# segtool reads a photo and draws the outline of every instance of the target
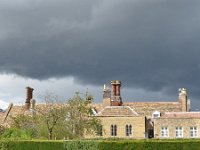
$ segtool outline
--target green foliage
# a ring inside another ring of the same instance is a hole
[[[13,128],[9,128],[5,130],[3,134],[1,134],[1,138],[12,139],[31,139],[33,138],[35,133],[34,132],[31,128],[29,129],[23,129]]]
[[[7,128],[2,125],[0,125],[0,135],[2,135],[5,131],[6,129]]]
[[[22,114],[14,117],[11,117],[12,121],[10,125],[10,128],[5,129],[3,133],[2,131],[1,137],[3,138],[20,139],[27,139],[38,138],[39,136],[38,127],[40,121],[39,116],[31,116]]]
[[[87,134],[91,133],[95,131],[97,127],[96,126],[100,124],[100,121],[95,117],[91,115],[91,108],[89,104],[90,104],[93,98],[91,97],[93,96],[88,96],[88,94],[86,94],[86,98],[81,97],[79,93],[77,92],[74,96],[73,98],[69,99],[68,103],[67,104],[67,109],[66,124],[65,128],[66,127],[68,131],[68,139],[72,139],[83,138],[84,134],[87,133]]]
[[[66,113],[66,109],[65,104],[61,103],[60,104],[58,100],[58,96],[55,95],[51,93],[47,93],[44,97],[45,105],[45,111],[41,111],[41,123],[42,123],[46,126],[46,130],[43,130],[48,132],[48,139],[52,139],[55,138],[55,129],[59,127],[65,120]],[[63,131],[61,129],[59,132],[63,133]],[[59,105],[57,104],[59,103]],[[44,127],[43,125],[42,127]]]
[[[79,95],[78,91],[74,96],[65,103],[58,103],[58,97],[50,93],[46,93],[48,94],[44,96],[45,103],[41,110],[41,108],[34,109],[33,113],[26,114],[22,114],[11,118],[12,122],[9,129],[5,129],[2,127],[0,131],[1,138],[22,139],[78,139],[83,138],[85,134],[89,134],[96,131],[100,125],[100,121],[95,117],[93,116],[90,104],[94,98],[87,92],[84,98]]]
[[[53,142],[49,141],[0,141],[0,150],[62,150],[64,149],[63,144],[63,142],[59,141],[51,141]]]
[[[38,141],[34,140],[26,141],[7,141],[0,141],[0,150],[52,150],[187,150],[191,149],[194,150],[198,150],[200,146],[200,141],[199,139],[179,140],[124,140],[120,139],[110,140],[103,139],[101,140],[80,140],[74,141],[76,140],[70,141],[41,141],[43,140]]]
[[[20,128],[25,129],[23,128],[28,128],[32,127],[34,122],[34,118],[33,117],[28,115],[20,114],[20,115],[13,117],[11,115],[12,122],[11,126],[16,128]]]
[[[97,141],[93,142],[95,141],[68,141],[64,143],[64,149],[67,150],[98,150],[98,146],[99,142]]]
[[[182,150],[195,149],[193,150],[199,149],[200,145],[200,140],[193,140],[195,139],[187,140],[135,140],[115,139],[114,140],[108,139],[110,140],[104,139],[106,140],[91,140],[85,141],[87,140],[81,141],[66,141],[65,145],[65,149],[67,150],[76,149],[81,149],[88,150],[86,149],[97,150],[136,150],[134,149],[139,150]]]

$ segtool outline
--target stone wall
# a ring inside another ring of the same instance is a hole
[[[199,129],[200,131],[200,118],[156,118],[158,119],[154,119],[154,137],[157,138],[162,138],[161,135],[161,127],[168,127],[169,134],[169,138],[176,138],[175,128],[178,127],[182,127],[183,129],[183,138],[191,138],[190,135],[190,127],[196,126],[198,131]],[[200,136],[200,132],[198,132],[198,139]]]
[[[97,117],[100,119],[103,126],[103,137],[107,138],[108,137],[112,137],[110,129],[111,129],[111,125],[117,125],[117,136],[115,137],[124,138],[134,138],[141,139],[145,137],[145,117]],[[132,135],[127,137],[125,127],[127,125],[132,125]]]

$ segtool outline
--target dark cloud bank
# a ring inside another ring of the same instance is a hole
[[[167,93],[176,92],[179,87],[185,87],[189,89],[191,95],[196,99],[200,98],[200,8],[200,1],[196,0],[175,0],[171,1],[161,0],[153,0],[149,1],[143,0],[60,0],[56,1],[50,0],[46,1],[44,0],[32,1],[34,0],[18,1],[0,1],[0,71],[3,73],[15,73],[22,76],[44,80],[53,77],[74,76],[76,81],[82,84],[94,84],[98,85],[114,79],[122,80],[124,86],[131,88],[140,88],[151,91],[163,91]]]

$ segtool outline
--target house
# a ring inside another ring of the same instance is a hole
[[[100,137],[107,138],[111,137],[124,138],[143,139],[146,138],[199,138],[200,136],[199,129],[200,131],[200,112],[190,112],[190,101],[188,98],[187,90],[184,88],[179,89],[178,97],[177,100],[168,102],[123,102],[120,91],[121,86],[121,82],[118,80],[112,80],[111,83],[111,91],[105,84],[103,90],[103,98],[102,103],[97,104],[97,103],[92,104],[92,109],[94,116],[101,120],[102,125],[99,132],[95,135],[85,136],[88,137]],[[38,104],[36,105],[33,99],[33,90],[30,86],[26,88],[27,97],[24,106],[14,106],[11,103],[6,112],[0,112],[0,118],[1,124],[5,124],[9,125],[9,115],[14,116],[20,114],[24,114],[31,115],[34,109],[40,112],[46,111],[43,104]]]
[[[168,112],[159,117],[154,119],[154,132],[155,138],[194,138],[198,138],[200,137],[200,133],[198,131],[200,128],[200,112]]]
[[[172,102],[123,102],[120,93],[121,82],[119,80],[111,81],[112,92],[108,87],[104,85],[103,94],[103,100],[102,104],[93,104],[96,111],[96,116],[101,120],[102,124],[102,137],[111,137],[130,138],[134,138],[138,139],[145,138],[161,138],[160,134],[163,127],[168,127],[167,123],[171,122],[169,118],[163,121],[165,116],[169,113],[177,113],[190,114],[190,101],[187,96],[187,90],[184,88],[179,89],[179,95],[177,100]],[[168,138],[175,138],[174,134],[168,134]],[[192,124],[188,124],[188,128],[193,127]],[[188,115],[191,120],[195,120],[190,115]],[[176,125],[176,121],[174,121],[174,126],[179,126],[178,124]],[[198,130],[197,125],[195,129]],[[167,124],[163,124],[164,121]],[[182,136],[185,137],[190,137],[188,136]],[[198,121],[195,122],[198,124]]]

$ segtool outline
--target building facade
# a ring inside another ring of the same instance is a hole
[[[106,86],[104,84],[103,95],[103,100],[101,104],[94,104],[94,108],[96,112],[96,116],[101,120],[102,124],[102,132],[101,136],[104,137],[135,138],[135,139],[148,138],[194,138],[200,137],[198,130],[200,127],[200,112],[190,112],[190,100],[188,99],[187,90],[184,88],[179,89],[178,97],[176,101],[170,102],[123,102],[120,93],[121,82],[119,80],[111,81],[111,90]]]
[[[200,138],[200,112],[190,112],[190,101],[188,98],[187,90],[184,88],[179,89],[178,97],[177,100],[170,102],[123,102],[120,89],[121,87],[121,82],[118,80],[112,80],[111,83],[111,90],[104,84],[103,93],[103,98],[102,103],[96,104],[98,103],[92,104],[94,116],[101,120],[101,127],[98,133],[94,135],[86,135],[86,138],[91,138],[97,137],[108,138],[112,137],[119,138],[131,138],[136,139],[153,138],[157,138],[161,139],[166,138]],[[12,103],[5,112],[0,113],[1,124],[9,123],[9,115],[13,116],[21,114],[29,114],[33,112],[29,110],[36,109],[40,111],[45,111],[45,110],[42,104],[35,104],[35,100],[33,100],[33,89],[30,87],[26,87],[26,98],[24,106],[14,106]]]
[[[154,119],[154,132],[155,138],[161,138],[159,139],[166,138],[198,138],[200,137],[200,133],[198,131],[200,128],[200,112],[168,112],[170,113],[166,113],[162,116]]]

